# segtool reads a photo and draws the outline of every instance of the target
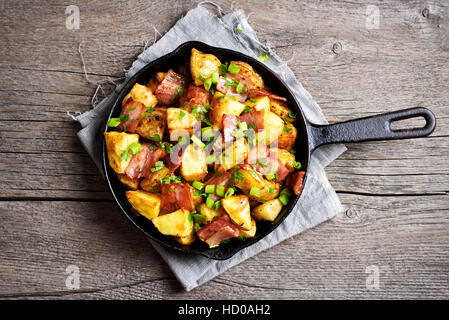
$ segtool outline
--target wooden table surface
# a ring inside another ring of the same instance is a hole
[[[80,42],[90,81],[120,78],[148,41],[153,42],[155,27],[163,34],[196,3],[192,1],[22,1],[2,0],[0,4],[0,184],[0,298],[60,298],[217,299],[392,298],[449,298],[449,3],[445,1],[368,1],[321,1],[217,1],[225,12],[236,6],[244,10],[262,42],[268,41],[281,58],[287,60],[298,79],[316,100],[331,123],[405,108],[421,106],[430,108],[437,115],[437,128],[431,136],[419,139],[347,145],[348,150],[325,170],[347,211],[333,219],[250,259],[191,292],[185,292],[147,239],[127,222],[116,206],[95,166],[78,141],[76,134],[80,127],[66,113],[89,110],[95,86],[86,82],[78,50]],[[80,29],[66,29],[66,7],[77,4],[80,11]],[[68,265],[79,266],[80,288],[72,290],[66,286]],[[421,125],[420,120],[408,124]]]

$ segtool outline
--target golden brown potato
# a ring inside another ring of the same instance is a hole
[[[150,193],[143,191],[138,190],[136,191],[127,191],[126,195],[129,202],[136,211],[140,214],[151,220],[151,219],[156,218],[159,214],[160,210],[161,198],[159,194]]]
[[[121,183],[122,183],[130,189],[133,190],[137,190],[139,186],[139,179],[133,179],[129,178],[126,174],[116,174],[117,177]]]
[[[224,211],[222,208],[215,210],[207,207],[205,203],[202,203],[199,207],[199,213],[206,217],[205,222],[211,222],[213,221],[215,217],[219,217]]]
[[[297,129],[291,124],[285,126],[286,129],[282,130],[280,135],[278,138],[278,148],[280,149],[284,149],[288,151],[290,151],[294,145],[297,137]]]
[[[248,144],[245,138],[239,138],[226,148],[222,153],[220,158],[220,162],[223,169],[227,171],[228,170],[243,162],[248,156]]]
[[[251,230],[251,220],[249,200],[247,196],[243,195],[237,195],[226,198],[222,198],[221,202],[224,209],[234,223],[241,228],[247,230]]]
[[[195,195],[195,194],[193,191],[192,195],[195,208],[199,208],[199,207],[204,201],[203,197],[200,195]]]
[[[275,148],[271,149],[271,152],[276,153],[277,153],[279,159],[284,166],[291,172],[292,172],[296,169],[294,167],[296,160],[294,154],[285,149],[276,149]]]
[[[242,112],[246,106],[241,103],[232,99],[231,96],[225,96],[221,93],[217,91],[214,95],[211,101],[211,105],[212,109],[209,114],[210,120],[214,128],[215,129],[219,130],[223,129],[222,119],[224,114],[228,114],[236,116],[239,116]]]
[[[221,64],[220,60],[212,54],[206,54],[192,47],[191,53],[190,64],[191,75],[194,82],[196,86],[202,85],[204,81],[201,79],[206,79],[212,76],[214,72],[218,72]]]
[[[189,245],[193,243],[196,239],[196,237],[194,233],[191,234],[187,236],[181,237],[175,237],[174,239],[179,243],[182,245]]]
[[[254,170],[248,167],[243,167],[238,171],[242,178],[241,178],[236,185],[239,189],[251,199],[258,201],[266,201],[271,200],[279,196],[280,188],[280,184],[272,181],[266,180],[261,174]],[[249,194],[252,187],[258,188],[261,191],[259,196]]]
[[[256,72],[254,70],[251,65],[245,62],[239,61],[232,61],[229,63],[240,66],[240,69],[239,74],[250,81],[248,83],[250,84],[249,89],[257,89],[262,88],[264,87],[264,83],[262,77]]]
[[[274,221],[278,215],[281,211],[283,206],[279,199],[273,199],[262,204],[253,209],[252,214],[253,217],[257,220],[259,220]]]
[[[251,219],[251,228],[248,230],[242,229],[244,228],[239,228],[239,236],[242,237],[247,238],[251,238],[255,236],[257,230],[256,221],[253,219]]]
[[[198,181],[202,181],[207,174],[206,153],[204,149],[192,143],[183,151],[180,172],[182,176],[185,180],[189,182]]]
[[[118,174],[123,174],[128,165],[131,160],[131,157],[121,157],[122,153],[128,149],[131,144],[139,142],[139,134],[131,134],[122,132],[112,131],[110,132],[105,132],[104,134],[109,163],[112,169]]]
[[[271,111],[277,115],[284,120],[285,120],[291,123],[295,121],[297,117],[293,117],[290,115],[293,115],[292,111],[286,106],[284,102],[278,100],[272,99],[270,101],[271,107]]]
[[[259,140],[257,141],[262,141],[261,139],[265,138],[266,140],[266,145],[270,144],[275,141],[279,139],[277,138],[282,134],[284,126],[284,122],[280,117],[275,114],[271,112],[268,112],[265,116],[265,121],[264,125],[265,129],[264,132],[260,132],[255,136],[257,136]]]
[[[163,138],[166,124],[167,116],[166,108],[155,108],[153,112],[149,113],[148,112],[148,116],[143,118],[139,123],[136,129],[136,133],[148,140],[150,136],[159,135],[159,137]]]
[[[140,84],[136,83],[133,87],[128,95],[126,95],[122,102],[122,107],[130,97],[131,98],[135,101],[139,102],[145,105],[145,107],[155,107],[157,103],[157,99],[156,98],[153,94],[151,88],[148,87]]]
[[[180,209],[178,210],[155,218],[151,220],[155,226],[161,233],[165,235],[169,235],[179,237],[185,237],[191,235],[193,232],[193,220],[191,216],[189,211],[185,209]]]
[[[143,179],[140,183],[140,187],[144,190],[150,192],[160,192],[161,179],[165,178],[171,175],[171,173],[169,169],[165,166],[160,169],[160,170],[156,171],[149,176],[149,178]]]
[[[193,115],[179,108],[167,108],[167,125],[171,135],[175,130],[184,130],[192,134],[194,126],[198,121]]]

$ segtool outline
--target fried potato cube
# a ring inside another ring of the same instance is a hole
[[[247,105],[254,108],[257,112],[258,111],[264,110],[266,112],[263,114],[267,115],[270,111],[270,99],[266,96],[261,96],[249,100],[246,102],[244,103]]]
[[[196,181],[202,181],[205,177],[207,173],[206,153],[204,149],[192,143],[185,149],[182,155],[182,159],[181,163],[180,172],[182,176],[185,180],[189,182]]]
[[[223,209],[221,208],[217,210],[207,207],[205,203],[203,203],[199,206],[199,210],[200,214],[206,217],[205,222],[209,222],[213,221],[215,217],[219,217],[223,212]]]
[[[294,154],[285,149],[276,149],[275,148],[271,149],[271,152],[276,153],[277,153],[277,155],[282,164],[291,172],[293,172],[295,169],[294,165],[295,165],[296,160]]]
[[[291,110],[286,106],[284,102],[278,100],[272,99],[270,101],[271,106],[270,107],[272,112],[274,113],[284,120],[285,120],[291,123],[295,121],[296,117],[292,116],[293,114]]]
[[[128,200],[132,206],[138,213],[151,220],[157,217],[160,212],[161,198],[159,194],[150,193],[143,191],[137,190],[135,191],[127,191],[126,194]]]
[[[157,103],[157,98],[153,94],[151,88],[136,83],[131,90],[125,97],[122,102],[122,107],[130,97],[131,98],[135,101],[139,102],[145,105],[145,107],[155,107]]]
[[[245,230],[251,230],[251,218],[249,200],[247,196],[243,195],[237,195],[226,198],[222,198],[221,202],[224,209],[234,223],[241,228]]]
[[[185,237],[191,235],[193,231],[193,220],[191,216],[189,211],[185,209],[179,209],[179,210],[163,215],[157,217],[151,220],[154,225],[162,234],[167,235],[178,237]]]
[[[179,108],[167,108],[167,126],[170,132],[170,134],[174,131],[179,130],[183,130],[188,131],[191,135],[193,132],[193,126],[199,121],[194,116],[186,111]]]
[[[104,135],[106,144],[106,148],[110,165],[113,170],[118,174],[123,174],[128,165],[131,160],[131,157],[121,157],[121,154],[128,149],[129,145],[139,142],[139,134],[132,134],[121,132],[112,131],[110,132],[105,132]]]
[[[144,179],[140,182],[140,187],[144,190],[150,192],[160,192],[161,179],[165,178],[171,174],[170,170],[165,166],[151,174],[148,178]]]
[[[148,116],[142,118],[139,123],[136,129],[136,133],[143,137],[147,139],[151,136],[157,135],[162,138],[164,135],[165,128],[167,119],[167,115],[166,108],[155,108],[153,112],[149,113],[148,112]]]
[[[288,151],[290,151],[294,145],[297,137],[297,129],[291,124],[285,126],[285,129],[282,130],[278,138],[278,148],[280,149],[284,149]]]
[[[257,220],[259,220],[274,221],[278,215],[281,211],[283,206],[279,199],[275,199],[268,201],[254,208],[252,212],[252,216]]]
[[[253,219],[251,219],[251,228],[248,230],[242,229],[244,228],[239,228],[239,237],[247,238],[251,238],[255,236],[257,230],[256,221]]]
[[[206,79],[212,76],[214,72],[218,72],[221,64],[220,60],[215,56],[211,54],[206,54],[192,47],[191,53],[190,64],[190,69],[192,78],[196,86],[202,85],[205,81],[201,79]]]
[[[280,184],[275,182],[266,180],[260,173],[254,170],[247,168],[242,168],[238,171],[241,178],[236,185],[246,195],[251,199],[258,201],[266,201],[274,199],[279,196],[280,188]],[[260,189],[260,195],[251,195],[250,190],[254,187]]]
[[[194,233],[191,234],[187,236],[179,237],[175,237],[175,240],[182,245],[189,245],[193,243],[196,239],[196,237]]]
[[[264,123],[265,121],[264,125],[265,129],[264,132],[259,132],[258,131],[257,136],[260,142],[262,139],[266,139],[266,141],[267,145],[272,143],[278,140],[278,137],[282,134],[284,126],[284,121],[278,116],[272,112],[268,112],[265,116]]]
[[[118,174],[116,175],[120,182],[122,183],[130,189],[135,190],[137,190],[139,186],[139,179],[133,179],[129,178],[126,174]]]
[[[245,62],[239,61],[231,61],[230,64],[232,64],[240,66],[239,74],[244,78],[246,79],[250,79],[252,84],[251,89],[256,89],[263,88],[264,86],[263,77],[262,79],[261,75],[254,71],[254,70],[251,65]]]
[[[225,148],[220,157],[220,162],[223,170],[228,170],[243,162],[248,156],[248,144],[245,138],[240,138],[235,141],[229,146]]]
[[[237,116],[241,114],[245,107],[242,103],[232,99],[230,96],[226,96],[221,93],[217,91],[214,95],[211,101],[211,105],[212,109],[209,114],[211,123],[215,129],[219,130],[223,130],[223,122],[222,124],[223,115],[226,114]]]

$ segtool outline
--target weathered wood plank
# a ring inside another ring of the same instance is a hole
[[[404,197],[386,197],[360,196],[341,194],[341,199],[349,210],[330,221],[291,239],[235,267],[211,282],[189,293],[183,292],[164,263],[145,238],[126,221],[112,202],[93,203],[89,202],[0,202],[0,210],[3,218],[2,249],[0,256],[0,297],[18,297],[34,293],[38,297],[91,298],[249,298],[386,298],[447,298],[449,294],[448,282],[449,235],[448,195]],[[80,267],[81,281],[81,293],[71,292],[65,288],[65,269],[70,263]],[[380,290],[367,291],[365,267],[377,265],[380,271]]]

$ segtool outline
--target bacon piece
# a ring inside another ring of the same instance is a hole
[[[171,172],[172,173],[176,171],[181,165],[182,155],[182,149],[180,146],[178,152],[176,152],[176,147],[177,149],[179,145],[175,145],[171,153],[166,155],[164,158],[165,163]]]
[[[192,83],[191,83],[188,88],[186,94],[181,97],[181,105],[185,104],[189,104],[191,106],[200,106],[205,105],[210,102],[211,97],[211,93],[202,86],[196,86]]]
[[[248,94],[247,89],[248,87],[246,83],[242,81],[243,89],[244,93],[237,93],[236,90],[237,85],[231,85],[227,86],[226,84],[234,81],[234,80],[238,82],[240,80],[237,80],[237,75],[231,75],[228,73],[226,77],[227,78],[220,76],[219,81],[216,85],[216,89],[220,92],[229,96],[235,96],[238,98],[239,102],[244,102],[248,99]]]
[[[172,183],[161,185],[161,208],[170,212],[172,212],[178,209],[183,208],[190,211],[195,210],[194,205],[192,193],[192,188],[190,185],[183,183]]]
[[[283,97],[276,95],[271,92],[264,89],[250,89],[249,92],[249,97],[252,98],[260,96],[267,96],[271,99],[285,101],[287,101],[287,99]]]
[[[157,87],[155,91],[155,95],[159,103],[166,105],[169,105],[174,103],[178,97],[182,95],[186,88],[187,79],[182,75],[176,73],[172,70],[169,70],[161,82]]]
[[[252,112],[248,113],[246,113],[240,116],[239,119],[242,122],[246,122],[248,126],[252,123],[255,125],[257,130],[261,130],[264,129],[264,116],[265,110],[253,110]]]
[[[224,240],[226,240],[234,237],[238,237],[239,233],[239,229],[236,226],[232,225],[231,221],[229,217],[226,213],[222,213],[217,220],[213,221],[201,229],[196,233],[199,238],[207,243],[211,246],[220,244]]]
[[[251,164],[251,165],[256,164],[259,159],[263,159],[268,157],[269,152],[267,147],[266,144],[261,143],[256,146],[251,148],[248,153],[248,158],[246,159],[246,163]]]
[[[205,182],[205,185],[215,185],[215,186],[219,185],[225,187],[225,192],[226,192],[228,184],[229,181],[231,177],[231,173],[225,171],[220,174],[216,173],[209,179]],[[215,194],[210,194],[209,197],[210,197],[215,201],[219,200],[221,198]]]
[[[166,155],[166,153],[162,148],[158,147],[157,146],[154,150],[150,150],[149,154],[147,158],[147,162],[144,169],[143,176],[148,179],[152,172],[151,173],[151,168],[153,168],[154,167],[156,162],[158,161]]]
[[[145,112],[146,108],[144,104],[135,101],[131,98],[129,98],[123,107],[121,112],[121,116],[128,116],[128,120],[125,122],[122,121],[118,127],[119,130],[127,131],[133,133],[134,133],[140,121],[141,114]]]
[[[224,114],[222,119],[223,127],[223,136],[224,142],[225,144],[233,141],[235,137],[231,134],[236,130],[238,124],[238,120],[236,116],[227,114]]]
[[[210,247],[218,245],[223,241],[226,240],[239,236],[239,230],[236,226],[230,225],[223,227],[216,232],[216,233],[206,240],[205,241]]]
[[[131,179],[138,179],[143,177],[147,169],[146,166],[148,165],[148,161],[147,160],[150,153],[150,152],[149,148],[147,144],[142,144],[141,147],[141,151],[138,153],[132,156],[132,158],[125,171],[125,174]]]
[[[303,181],[305,173],[305,171],[299,171],[290,175],[287,179],[286,183],[286,187],[290,189],[294,192],[295,195],[300,195],[303,185]]]
[[[277,181],[283,181],[287,177],[290,172],[282,163],[279,159],[277,153],[273,152],[269,149],[268,157],[264,158],[259,157],[257,161],[256,170],[260,173],[264,175],[272,174],[277,173]]]

